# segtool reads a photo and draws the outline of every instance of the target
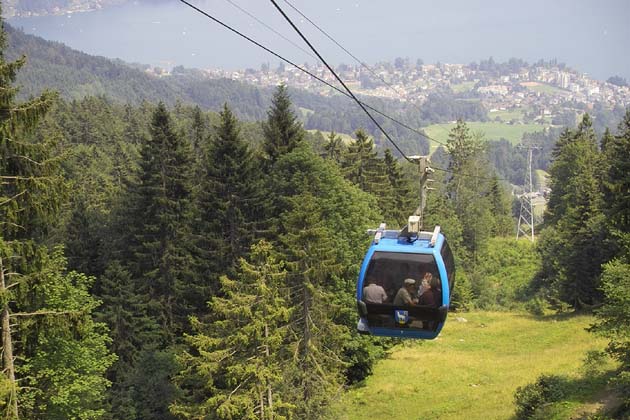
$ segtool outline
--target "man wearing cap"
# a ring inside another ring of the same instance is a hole
[[[402,287],[398,291],[394,299],[393,304],[398,306],[407,305],[413,305],[418,301],[412,297],[414,294],[415,285],[416,281],[410,278],[405,279]]]

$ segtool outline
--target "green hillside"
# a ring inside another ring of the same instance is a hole
[[[369,418],[376,419],[510,419],[515,413],[514,394],[516,388],[534,382],[540,374],[566,375],[569,381],[579,381],[584,357],[588,351],[604,349],[606,342],[596,338],[584,329],[594,320],[588,316],[536,318],[526,314],[493,312],[473,312],[461,314],[451,314],[442,334],[435,341],[421,342],[407,341],[394,348],[390,357],[380,362],[363,386],[352,389],[341,398],[337,407],[339,418],[348,420]],[[596,392],[597,384],[581,383],[581,389],[563,409],[566,414],[579,410],[592,399],[592,393]]]

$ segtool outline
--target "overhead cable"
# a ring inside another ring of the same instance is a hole
[[[243,38],[274,56],[333,89],[339,93],[356,101],[364,111],[393,145],[396,149],[407,161],[412,162],[402,151],[366,109],[367,108],[388,119],[426,138],[446,147],[446,144],[430,137],[424,133],[376,109],[371,106],[360,101],[350,92],[345,92],[342,90],[282,56],[265,46],[206,12],[186,0],[178,0],[182,3],[227,29]],[[336,74],[325,62],[320,55],[320,59],[337,78],[347,90],[349,90]],[[447,172],[455,174],[452,170],[434,167],[437,171]],[[463,174],[464,176],[473,177],[484,179],[494,179],[487,177],[482,177],[474,175]],[[499,180],[508,181],[507,179],[498,178]]]
[[[370,113],[361,101],[360,102],[334,70],[319,53],[317,50],[308,40],[280,7],[275,0],[270,0],[271,2],[309,47],[319,58],[352,98],[362,109],[390,142],[396,149],[407,161],[412,162],[412,160],[408,157],[405,154]]]
[[[355,99],[351,95],[311,72],[277,53],[227,24],[203,10],[192,4],[186,0],[178,0],[182,3],[227,29],[283,61],[322,83],[341,94],[352,99]],[[362,105],[369,109],[399,125],[417,134],[441,145],[445,146],[445,143],[432,138],[425,133],[395,118],[390,116],[366,103],[359,101]],[[401,155],[405,155],[401,151]]]
[[[323,29],[308,17],[301,11],[295,6],[287,0],[283,0],[285,3],[310,23],[324,35],[329,39],[350,56],[363,67],[368,70],[371,74],[377,78],[383,83],[392,89],[400,95],[402,94],[392,85],[385,80],[374,70],[353,54],[337,41]]]

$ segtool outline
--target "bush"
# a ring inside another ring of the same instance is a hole
[[[468,309],[472,306],[474,298],[469,278],[463,269],[457,272],[457,279],[454,288],[450,305],[450,309],[456,311],[463,311]]]
[[[548,307],[548,304],[544,298],[539,296],[532,299],[526,303],[525,308],[529,313],[535,316],[544,316],[545,312]]]
[[[591,378],[595,377],[600,376],[606,371],[608,364],[608,357],[606,353],[602,351],[592,350],[593,351],[588,351],[583,361],[582,372],[583,376]]]
[[[526,385],[522,387],[518,387],[515,394],[516,415],[517,419],[523,420],[532,418],[538,409],[546,404],[562,400],[566,394],[566,380],[560,376],[554,375],[541,375],[535,383]]]

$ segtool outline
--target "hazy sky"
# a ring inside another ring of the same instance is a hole
[[[615,73],[630,80],[630,0],[541,0],[519,1],[497,0],[392,0],[387,2],[371,0],[289,0],[293,4],[355,55],[366,62],[391,61],[396,57],[422,58],[426,62],[467,63],[491,57],[500,62],[516,56],[530,62],[554,58],[603,81]],[[22,19],[9,21],[28,32],[59,41],[89,53],[167,67],[180,64],[190,67],[258,68],[265,61],[276,67],[278,60],[207,19],[176,0],[165,2],[141,2],[95,12],[56,17]],[[233,5],[238,5],[299,45],[304,45],[268,1],[257,0],[189,0],[194,4],[266,45],[295,62],[315,62],[313,58],[269,30]],[[354,63],[352,59],[293,11],[284,0],[277,0],[317,47],[323,56],[333,64]]]

